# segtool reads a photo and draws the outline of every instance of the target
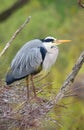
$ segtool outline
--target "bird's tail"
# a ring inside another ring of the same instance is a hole
[[[6,84],[8,85],[14,82],[15,81],[14,77],[12,73],[12,71],[8,71],[7,75],[6,76]]]

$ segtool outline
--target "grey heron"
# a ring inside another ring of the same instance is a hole
[[[33,80],[33,76],[40,72],[41,70],[45,70],[46,71],[51,68],[51,67],[55,62],[57,58],[59,50],[57,46],[58,45],[66,42],[70,42],[72,40],[57,40],[56,38],[48,36],[44,39],[35,39],[30,41],[23,45],[21,49],[18,51],[16,55],[12,61],[12,63],[11,63],[9,71],[7,73],[6,77],[6,81],[7,85],[8,85],[14,82],[15,81],[25,78],[26,78],[27,86],[27,96],[29,99],[29,86],[28,79],[29,81],[29,76],[31,76],[31,81],[33,89],[34,95],[36,98],[36,93],[34,84]]]

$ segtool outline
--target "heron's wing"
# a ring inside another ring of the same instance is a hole
[[[24,77],[30,74],[35,72],[40,66],[42,62],[42,56],[40,50],[40,48],[39,47],[35,48],[28,49],[28,50],[26,53],[25,51],[21,54],[18,56],[18,54],[16,59],[15,57],[15,59],[11,65],[11,67],[12,73],[15,79],[23,78]]]

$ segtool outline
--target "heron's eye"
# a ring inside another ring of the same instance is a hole
[[[54,46],[51,46],[51,48],[54,48]]]

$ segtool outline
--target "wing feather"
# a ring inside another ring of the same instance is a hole
[[[13,61],[12,65],[11,66],[12,73],[15,79],[18,79],[26,76],[34,72],[35,70],[36,72],[36,68],[37,70],[40,66],[42,62],[42,56],[40,50],[40,48],[38,47],[36,48],[32,48],[25,53],[25,51],[21,56],[21,58],[19,55],[19,58]]]

